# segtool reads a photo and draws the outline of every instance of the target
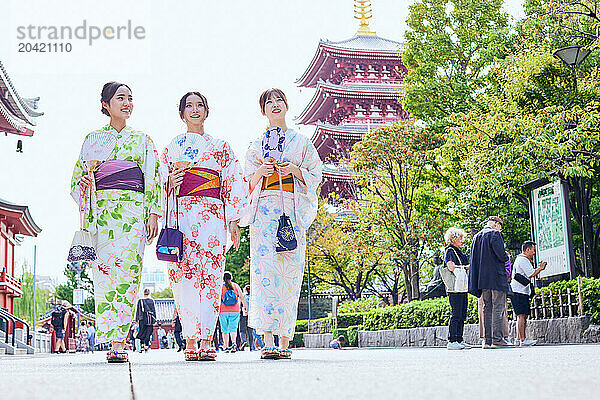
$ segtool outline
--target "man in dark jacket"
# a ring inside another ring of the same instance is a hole
[[[508,259],[503,238],[501,233],[503,221],[498,217],[492,215],[488,220],[486,226],[473,238],[471,250],[469,277],[469,292],[478,297],[483,297],[483,318],[485,342],[483,348],[492,348],[511,347],[512,345],[504,340],[502,332],[503,317],[508,289],[508,279],[505,268],[505,264]]]

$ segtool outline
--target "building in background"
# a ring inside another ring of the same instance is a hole
[[[141,280],[142,284],[141,289],[148,288],[153,292],[161,290],[169,286],[167,279],[165,269],[158,266],[148,266],[143,269]]]
[[[337,42],[321,40],[310,64],[297,83],[299,87],[316,88],[313,98],[297,118],[299,124],[314,125],[316,128],[312,140],[324,164],[321,194],[324,198],[334,192],[343,198],[355,198],[355,189],[352,179],[352,173],[345,165],[353,145],[360,140],[362,135],[371,129],[398,121],[410,117],[399,102],[400,90],[407,70],[400,59],[398,42],[380,37],[369,28],[368,20],[372,15],[370,0],[355,0],[355,18],[360,20],[360,26],[355,36],[349,39]]]
[[[5,135],[12,134],[29,137],[34,136],[35,118],[42,116],[42,112],[37,111],[39,98],[24,98],[20,96],[7,73],[1,61],[0,64],[0,132],[4,132]],[[22,153],[22,142],[20,138],[17,141],[17,151]]]
[[[15,248],[20,244],[15,235],[22,235],[36,237],[41,231],[34,221],[30,214],[28,207],[11,203],[7,201],[0,199],[0,307],[7,309],[11,315],[14,311],[14,299],[22,296],[21,283],[15,274]]]

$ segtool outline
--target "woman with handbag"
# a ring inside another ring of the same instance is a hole
[[[109,124],[87,135],[75,166],[71,182],[71,195],[85,212],[84,227],[95,240],[96,260],[90,264],[93,278],[97,327],[96,336],[98,344],[111,342],[111,348],[107,355],[108,362],[127,362],[129,357],[123,348],[134,313],[135,302],[138,295],[145,244],[151,242],[158,232],[157,220],[161,214],[160,197],[160,185],[158,155],[149,136],[126,125],[133,109],[132,94],[129,86],[114,81],[104,85],[101,94],[101,112],[111,118]]]
[[[306,232],[316,216],[318,204],[316,192],[322,178],[322,162],[315,148],[310,140],[292,129],[288,129],[285,118],[288,107],[286,96],[280,89],[269,89],[260,94],[259,103],[262,114],[267,117],[269,124],[267,131],[251,144],[246,156],[246,178],[249,182],[250,194],[250,211],[248,215],[250,227],[250,273],[251,289],[248,325],[264,336],[265,346],[262,352],[262,358],[275,359],[292,357],[288,345],[294,334],[298,303],[303,276],[306,252]],[[280,335],[280,348],[276,348],[273,335]]]
[[[451,308],[451,315],[449,321],[449,334],[447,350],[460,350],[472,348],[471,346],[465,343],[463,339],[464,324],[467,316],[468,296],[468,285],[466,272],[469,268],[467,256],[461,251],[466,233],[461,229],[454,227],[450,227],[446,232],[444,236],[447,245],[445,249],[444,266],[440,271],[445,284]]]
[[[161,172],[167,193],[168,223],[177,227],[183,235],[182,257],[179,262],[170,262],[168,269],[169,278],[186,343],[184,358],[189,361],[216,359],[216,351],[211,346],[221,301],[221,292],[228,232],[237,250],[240,243],[240,232],[238,223],[247,205],[247,184],[244,179],[241,167],[228,143],[205,133],[204,122],[209,114],[209,107],[206,98],[198,92],[188,92],[181,99],[179,105],[179,116],[187,125],[186,132],[175,137],[165,149],[161,157]],[[200,339],[200,350],[196,347]]]

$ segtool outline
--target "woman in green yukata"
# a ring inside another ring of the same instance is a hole
[[[71,194],[85,215],[85,226],[97,239],[96,249],[97,259],[90,266],[94,284],[97,344],[111,342],[111,348],[107,355],[108,362],[127,362],[128,358],[124,345],[134,314],[139,289],[145,243],[150,244],[158,232],[158,219],[161,214],[159,162],[155,147],[149,136],[126,125],[126,121],[131,115],[133,106],[131,89],[127,85],[115,82],[110,82],[104,85],[101,95],[101,112],[110,117],[109,124],[88,134],[85,139],[71,179]]]

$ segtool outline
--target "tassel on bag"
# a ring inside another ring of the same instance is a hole
[[[168,222],[169,212],[169,197],[168,182],[167,185],[167,198],[165,224],[160,233],[157,241],[156,250],[157,260],[173,262],[181,262],[184,256],[183,247],[183,233],[179,230],[178,223],[178,202],[177,197],[175,194],[176,212],[176,228],[169,228]]]
[[[278,169],[279,179],[279,187],[281,204],[282,214],[279,219],[276,237],[276,252],[281,252],[292,251],[297,248],[297,242],[292,224],[290,218],[285,214],[284,210],[284,206],[282,184],[282,179],[280,171]]]
[[[87,195],[89,189],[91,193],[91,188],[88,188],[85,193],[81,195],[80,202],[80,230],[75,232],[67,259],[68,263],[79,262],[91,262],[97,259],[94,236],[86,229],[84,220],[88,202]]]

